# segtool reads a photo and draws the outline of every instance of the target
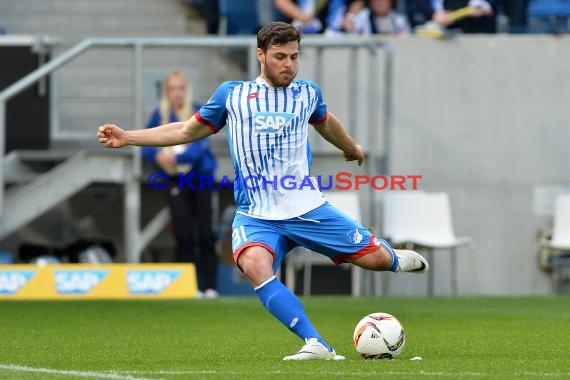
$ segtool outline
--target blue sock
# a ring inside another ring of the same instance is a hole
[[[387,241],[380,239],[379,240],[379,241],[381,245],[385,250],[389,252],[392,257],[392,264],[389,270],[393,272],[397,270],[399,264],[399,260],[395,252],[391,246]]]
[[[255,291],[264,307],[284,325],[302,339],[315,338],[321,343],[330,351],[332,350],[317,331],[308,318],[302,305],[298,298],[284,285],[274,276],[257,287],[256,286]]]

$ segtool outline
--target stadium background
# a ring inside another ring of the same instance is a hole
[[[356,58],[349,48],[327,50],[319,67],[314,49],[304,50],[300,77],[320,79],[328,105],[371,150],[382,156],[387,92],[391,95],[390,174],[421,174],[420,188],[429,191],[445,191],[451,195],[455,234],[471,236],[475,244],[470,251],[462,251],[458,258],[459,295],[518,295],[547,294],[552,291],[550,275],[538,266],[538,236],[551,226],[554,196],[559,192],[569,192],[570,169],[569,84],[570,39],[563,35],[493,35],[461,36],[447,41],[416,38],[386,39],[393,48],[393,64],[388,84],[384,55],[378,62],[378,75],[374,82],[364,75],[371,67],[367,52],[359,50]],[[29,148],[36,133],[52,137],[42,147],[58,151],[98,148],[93,132],[100,123],[111,121],[130,128],[137,117],[143,122],[156,101],[156,81],[172,68],[181,67],[188,71],[198,101],[204,102],[222,80],[247,79],[248,57],[237,49],[145,47],[141,84],[142,110],[135,116],[134,55],[132,47],[95,47],[56,72],[49,80],[49,99],[56,105],[43,127],[24,116],[33,103],[25,103],[19,117],[8,119],[7,131],[22,131],[23,138],[7,148]],[[117,37],[198,36],[204,28],[198,15],[179,0],[68,1],[64,0],[0,0],[0,24],[11,34],[54,37],[43,47],[54,58],[87,36]],[[0,241],[1,251],[16,252],[19,244],[25,241],[60,244],[85,235],[113,240],[119,248],[119,260],[126,259],[122,230],[124,210],[120,185],[95,185],[88,188]],[[425,278],[386,275],[389,279],[389,295],[425,295]],[[314,173],[330,174],[339,170],[339,158],[331,147],[315,143]],[[141,225],[145,225],[161,207],[162,195],[149,190],[142,181]],[[436,255],[435,273],[437,294],[450,294],[448,254]],[[143,259],[150,261],[173,247],[166,232],[143,252]],[[218,174],[231,173],[223,133],[215,137],[215,147],[221,162]],[[372,121],[367,101],[374,86],[378,89],[380,118]],[[364,221],[371,220],[369,193],[362,192]],[[49,158],[43,165],[59,164],[63,159]],[[220,200],[220,210],[229,200],[227,193]],[[11,56],[2,54],[3,65],[9,65]],[[367,140],[371,127],[377,142]],[[23,46],[36,46],[34,36]],[[361,173],[348,164],[341,169]],[[40,188],[30,201],[42,198]],[[351,105],[357,105],[360,112],[350,113]],[[352,78],[356,94],[349,91]]]

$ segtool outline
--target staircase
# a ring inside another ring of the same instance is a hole
[[[133,125],[135,94],[134,80],[135,62],[134,49],[130,47],[92,48],[52,74],[49,87],[53,111],[50,122],[50,151],[14,151],[5,156],[2,163],[5,175],[4,215],[0,217],[4,225],[0,225],[0,249],[15,251],[19,241],[26,239],[27,230],[36,225],[42,215],[50,215],[71,203],[70,197],[79,193],[86,200],[96,187],[89,184],[108,183],[123,185],[123,201],[107,225],[117,223],[110,233],[119,232],[119,236],[107,236],[121,243],[126,261],[136,261],[141,248],[148,244],[168,221],[168,216],[164,209],[154,215],[143,230],[139,229],[140,196],[131,196],[138,191],[138,182],[131,180],[133,163],[130,153],[113,154],[99,147],[94,135],[95,128],[105,122],[113,122],[130,129],[141,128],[145,125]],[[201,21],[189,20],[189,9],[183,0],[32,0],[22,1],[0,0],[0,23],[10,34],[49,35],[60,41],[51,52],[52,60],[85,37],[144,37],[151,36],[176,37],[203,30]],[[150,110],[157,105],[157,84],[169,70],[180,68],[187,72],[192,82],[196,101],[205,102],[223,79],[241,77],[241,71],[225,59],[225,51],[206,48],[145,48],[142,65],[142,91],[144,95],[143,124]],[[226,140],[221,133],[216,139]],[[18,124],[6,128],[22,128]]]
[[[5,193],[5,203],[4,228],[0,232],[0,240],[9,235],[60,203],[94,183],[104,183],[127,184],[133,177],[132,151],[123,151],[110,153],[106,151],[90,151],[84,150],[63,158],[70,152],[62,151],[16,151],[9,154],[3,165],[7,174],[6,182],[13,185]],[[52,169],[38,176],[33,168],[33,163],[43,165],[55,165]]]
[[[48,35],[76,39],[80,39],[91,36],[133,36],[182,35],[188,32],[187,9],[181,0],[31,0],[20,1],[8,0],[0,0],[0,24],[11,34],[19,34]]]

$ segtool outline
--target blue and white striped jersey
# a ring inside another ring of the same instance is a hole
[[[311,81],[296,79],[287,87],[272,87],[259,77],[254,81],[243,82],[239,81],[225,82],[217,89],[207,104],[203,106],[195,116],[202,123],[209,126],[215,133],[227,124],[229,146],[235,173],[234,196],[238,212],[257,218],[279,220],[297,217],[322,205],[325,201],[314,178],[309,179],[311,160],[311,153],[308,138],[308,124],[323,124],[327,118],[327,109],[318,86]]]

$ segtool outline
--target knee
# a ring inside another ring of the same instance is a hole
[[[247,248],[242,252],[239,255],[237,259],[237,264],[240,269],[249,280],[254,287],[257,286],[269,278],[274,275],[273,268],[273,256],[269,251],[261,247],[253,246]]]

